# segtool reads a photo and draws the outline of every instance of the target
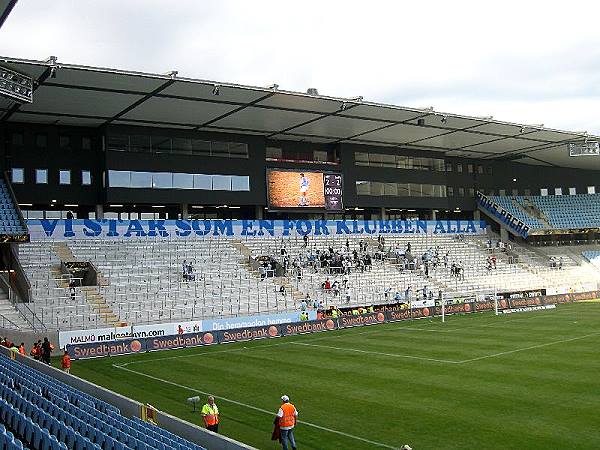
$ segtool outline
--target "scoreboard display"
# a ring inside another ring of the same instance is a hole
[[[343,211],[343,178],[341,174],[336,173],[289,170],[267,169],[268,205],[270,209],[297,209],[339,211]]]

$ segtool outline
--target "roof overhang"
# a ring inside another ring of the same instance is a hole
[[[540,165],[600,169],[600,158],[587,157],[569,158],[566,143],[600,139],[583,132],[572,132],[531,125],[500,121],[489,118],[473,117],[424,109],[405,107],[353,99],[280,90],[276,87],[260,87],[180,77],[175,74],[155,74],[59,63],[51,61],[37,61],[0,57],[0,64],[32,77],[36,82],[33,104],[19,105],[8,99],[0,98],[0,122],[26,122],[76,126],[98,127],[109,124],[132,125],[259,135],[272,139],[334,144],[343,143],[421,149],[441,152],[449,156],[484,159],[505,159]]]
[[[17,0],[0,0],[0,29],[4,23],[13,9],[17,2]]]

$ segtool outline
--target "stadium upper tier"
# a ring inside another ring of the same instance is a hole
[[[168,322],[298,311],[303,300],[310,295],[309,306],[318,299],[324,307],[335,305],[366,305],[393,301],[398,292],[405,300],[408,289],[410,301],[423,300],[423,289],[437,300],[440,290],[447,299],[531,289],[552,289],[558,292],[596,289],[597,273],[565,254],[560,272],[549,267],[548,258],[538,256],[515,244],[511,251],[503,252],[489,247],[484,236],[458,238],[445,235],[387,235],[383,251],[378,251],[376,239],[366,238],[367,250],[361,249],[360,237],[345,238],[340,236],[312,237],[305,248],[301,239],[270,238],[239,240],[228,238],[173,240],[139,240],[120,241],[101,239],[33,242],[19,246],[20,259],[31,284],[32,302],[28,305],[49,329],[101,328],[107,326]],[[91,262],[98,270],[99,286],[70,286],[69,276],[61,274],[60,263],[66,260]],[[251,258],[268,257],[283,265],[282,247],[286,249],[288,270],[284,275],[262,278]],[[349,258],[347,274],[310,262],[318,253],[330,253],[330,248],[341,258]],[[355,250],[360,259],[368,253],[372,258],[372,265],[363,271],[354,255]],[[404,252],[410,242],[413,258],[410,265],[396,255]],[[193,268],[189,276],[183,277],[183,261],[192,262]],[[341,288],[326,290],[322,286],[328,277],[332,285],[337,280]],[[464,277],[454,276],[451,269],[453,264],[463,267]],[[489,256],[495,256],[495,264],[490,268]],[[423,261],[429,258],[427,268]]]
[[[19,212],[11,195],[8,187],[4,179],[0,178],[0,235],[27,235],[27,230],[19,214]]]
[[[532,229],[565,229],[600,228],[600,194],[578,194],[573,195],[531,196],[489,196],[489,198]]]
[[[123,416],[117,408],[96,398],[82,392],[43,373],[4,356],[0,356],[0,420],[4,425],[0,430],[0,443],[4,435],[9,444],[1,448],[12,449],[22,449],[24,442],[27,448],[59,450],[63,449],[108,450],[165,450],[169,449],[190,450],[204,450],[203,448],[157,426]]]

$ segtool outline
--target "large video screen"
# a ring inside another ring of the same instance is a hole
[[[322,209],[334,211],[343,210],[342,194],[343,190],[342,177],[340,173],[334,173],[299,171],[268,169],[267,174],[269,209]]]

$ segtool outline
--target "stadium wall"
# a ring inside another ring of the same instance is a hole
[[[402,208],[475,211],[476,207],[474,191],[478,189],[487,193],[504,189],[509,196],[515,188],[522,194],[526,188],[535,196],[543,186],[553,192],[554,187],[562,187],[565,193],[569,187],[575,187],[578,193],[587,192],[587,186],[598,186],[598,171],[521,164],[515,161],[445,157],[441,152],[392,147],[346,144],[323,144],[306,142],[274,141],[258,136],[145,127],[110,126],[103,128],[71,127],[11,122],[0,124],[0,166],[4,171],[15,167],[25,169],[25,183],[12,185],[20,203],[33,204],[32,209],[49,208],[67,204],[77,204],[80,212],[94,211],[96,205],[122,204],[163,204],[177,206],[183,204],[210,205],[235,205],[245,207],[244,217],[256,217],[256,207],[263,208],[266,204],[266,188],[265,171],[268,167],[291,168],[298,170],[326,169],[341,172],[344,177],[344,202],[346,207],[379,208]],[[113,189],[104,187],[103,175],[107,169],[162,171],[249,175],[251,191],[247,192],[161,190],[157,189]],[[107,137],[114,132],[126,132],[132,134],[165,136],[242,142],[248,145],[249,157],[245,159],[149,152],[105,151]],[[454,189],[454,195],[443,198],[423,197],[357,196],[355,183],[359,180],[389,182],[427,183],[445,185]],[[427,171],[392,168],[355,166],[356,151],[413,156],[443,158],[453,171]],[[266,148],[274,145],[282,147],[287,152],[309,155],[312,150],[326,150],[339,159],[339,164],[328,164],[266,160]],[[60,185],[57,172],[62,169],[71,169],[71,185]],[[48,184],[35,184],[35,169],[48,169]],[[92,186],[81,186],[81,170],[92,170]],[[483,173],[466,170],[469,165],[484,167]],[[70,138],[68,145],[61,145],[61,136]],[[458,188],[464,188],[465,196],[457,195]],[[90,147],[85,149],[82,142],[89,139]],[[43,136],[44,145],[39,145],[39,136]],[[458,164],[462,164],[463,172],[457,172]],[[58,201],[51,207],[52,199]]]

